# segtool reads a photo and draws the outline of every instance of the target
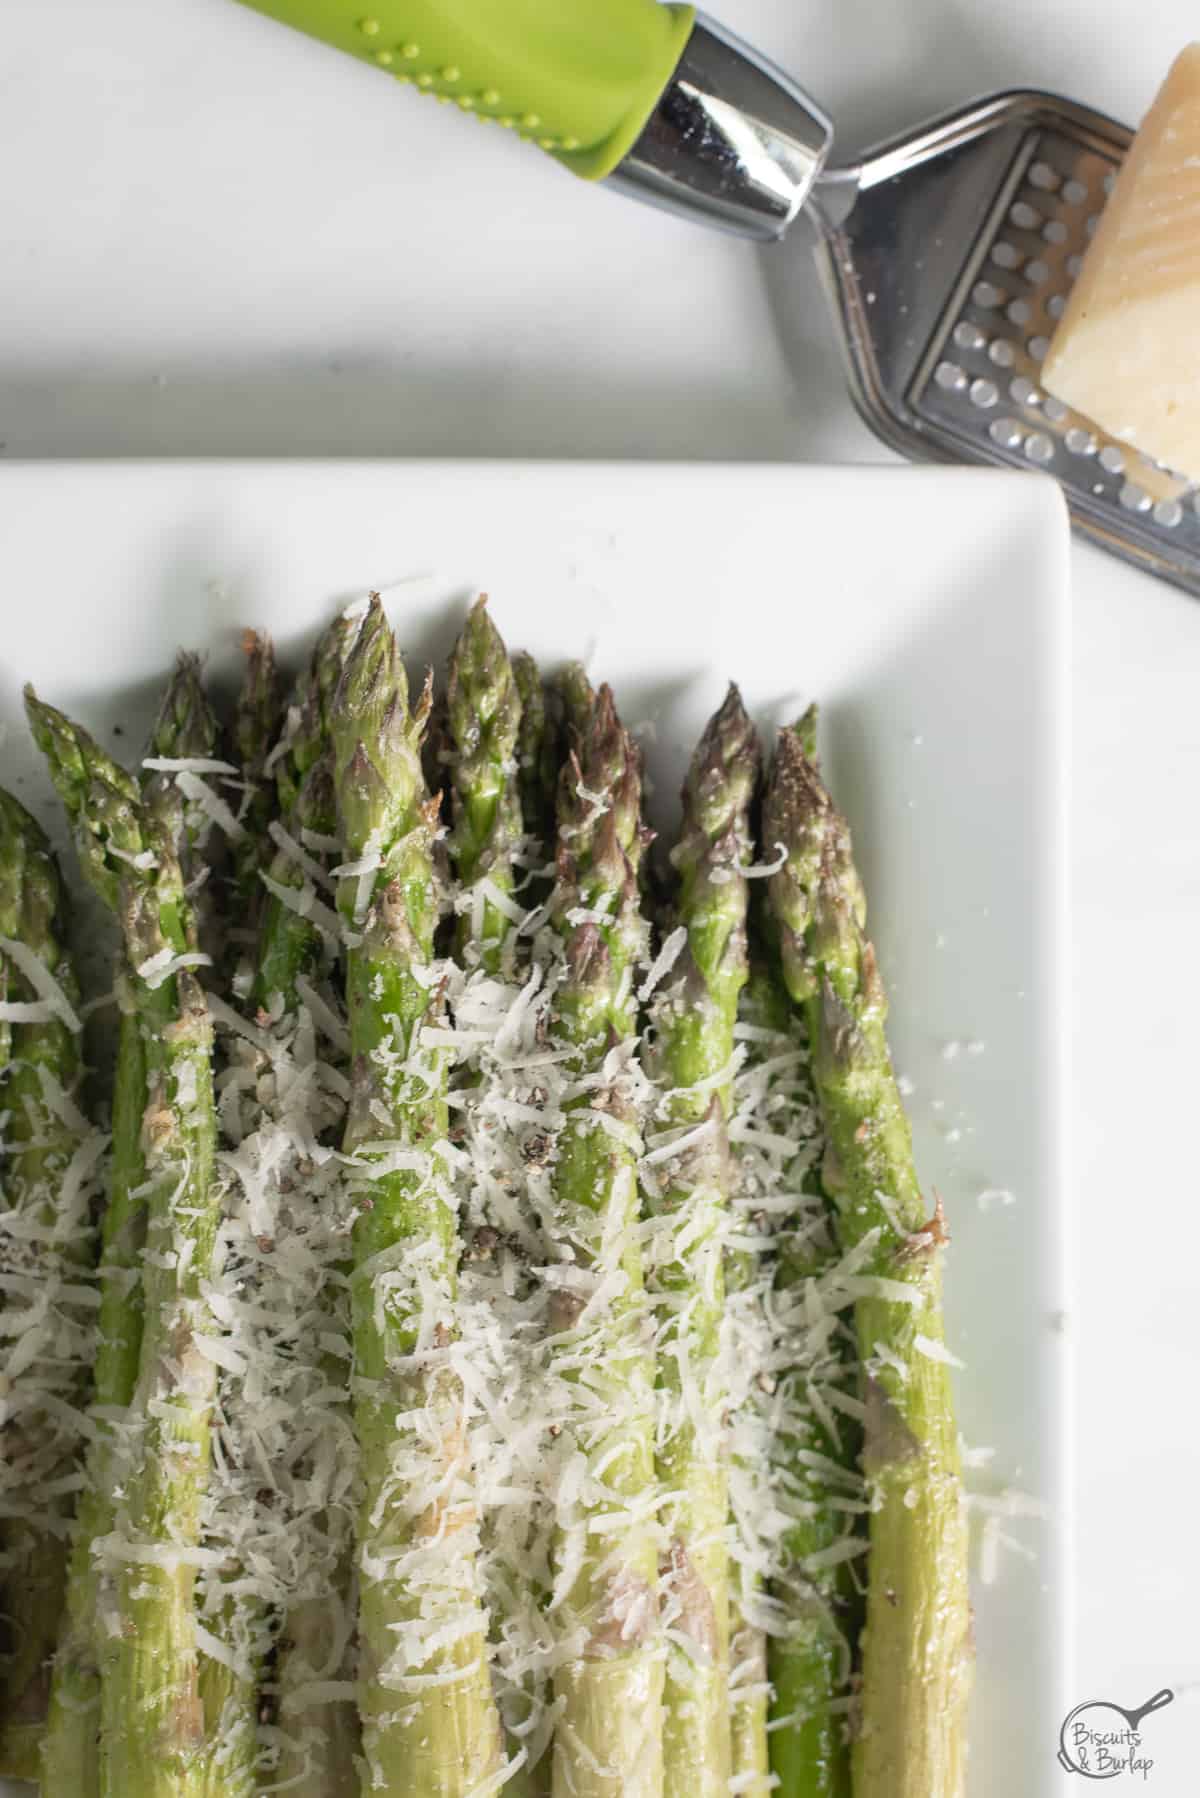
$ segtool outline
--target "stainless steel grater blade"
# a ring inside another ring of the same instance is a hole
[[[889,444],[909,457],[1041,468],[1059,478],[1078,531],[1128,560],[1200,593],[1200,496],[1189,483],[1116,440],[1042,390],[1039,366],[1132,133],[1107,117],[1054,96],[1021,90],[981,101],[870,153],[855,168],[819,181],[809,206],[823,277],[838,319],[854,399],[865,420]]]
[[[842,343],[853,398],[867,424],[906,457],[1040,469],[1058,477],[1078,531],[1120,557],[1200,594],[1200,495],[1192,484],[1125,445],[1043,392],[1039,369],[1098,216],[1134,134],[1109,117],[1060,96],[1022,89],[987,97],[887,142],[846,167],[829,164],[834,128],[819,106],[783,73],[710,19],[700,19],[673,79],[639,139],[612,179],[637,197],[760,241],[778,240],[798,218],[808,219]]]

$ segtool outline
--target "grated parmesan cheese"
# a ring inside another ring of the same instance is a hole
[[[30,1545],[30,1532],[66,1541],[76,1493],[83,1487],[82,1456],[98,1429],[84,1408],[96,1347],[100,1290],[94,1274],[94,1209],[103,1183],[109,1139],[84,1118],[75,1096],[42,1060],[47,1026],[79,1028],[73,1007],[52,971],[20,944],[16,954],[6,940],[0,944],[23,979],[12,983],[18,993],[32,989],[39,998],[13,1000],[12,1032],[5,1069],[4,1204],[0,1216],[0,1516],[5,1525],[0,1544],[0,1582]]]
[[[0,935],[0,951],[11,961],[28,982],[37,998],[47,1003],[72,1033],[78,1034],[82,1028],[80,1020],[58,979],[40,958],[26,944]]]
[[[210,822],[219,828],[230,842],[239,843],[246,839],[246,831],[227,802],[195,771],[184,769],[175,774],[176,785],[185,798],[191,801]]]
[[[818,1248],[830,1231],[823,1197],[808,1190],[823,1149],[802,1022],[793,1016],[784,1032],[757,1023],[749,994],[735,1033],[745,1056],[735,1075],[729,1133],[739,1183],[725,1246],[729,1276],[724,1335],[731,1458],[732,1557],[747,1658],[732,1667],[732,1688],[752,1687],[762,1665],[753,1634],[784,1635],[817,1604],[825,1608],[833,1570],[858,1559],[867,1546],[857,1523],[868,1507],[862,1474],[828,1452],[840,1442],[838,1417],[859,1413],[850,1327],[842,1318],[874,1240],[839,1258]],[[788,1537],[815,1503],[847,1520],[845,1530],[798,1565],[789,1561]],[[847,1643],[840,1676],[848,1681],[851,1661]],[[800,1279],[790,1269],[790,1258],[812,1273]]]

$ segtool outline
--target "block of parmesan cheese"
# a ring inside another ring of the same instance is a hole
[[[1103,214],[1041,371],[1044,388],[1110,434],[1195,481],[1200,481],[1200,42],[1179,55],[1135,139]]]

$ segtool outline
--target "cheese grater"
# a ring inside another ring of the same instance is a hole
[[[844,167],[832,161],[833,128],[822,108],[789,77],[712,19],[651,0],[396,0],[355,0],[248,0],[253,5],[374,64],[398,81],[515,131],[578,173],[680,214],[767,244],[807,220],[839,333],[852,395],[865,421],[888,445],[911,458],[1041,469],[1061,482],[1076,529],[1104,549],[1200,594],[1200,494],[1184,479],[1113,438],[1042,390],[1039,365],[1133,133],[1104,115],[1055,94],[1019,90],[988,97],[890,140]]]

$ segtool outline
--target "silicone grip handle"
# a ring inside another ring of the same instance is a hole
[[[585,177],[599,179],[611,172],[634,144],[683,53],[693,25],[694,9],[689,5],[659,5],[656,0],[245,0],[246,4],[380,68],[394,78],[518,132]]]

